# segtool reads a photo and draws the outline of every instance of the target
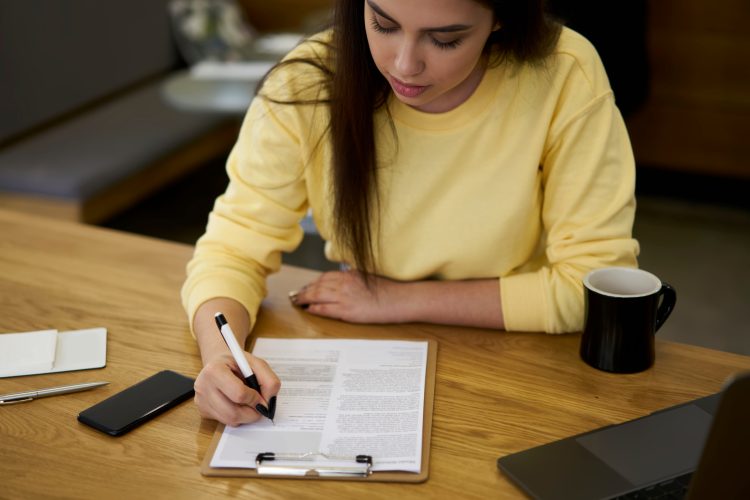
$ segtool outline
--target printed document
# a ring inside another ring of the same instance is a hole
[[[327,456],[318,460],[303,462],[306,467],[349,464],[356,455],[370,455],[373,460],[372,471],[397,471],[420,472],[421,464],[425,386],[428,346],[426,341],[305,339],[280,339],[258,338],[252,353],[266,360],[281,380],[282,387],[277,399],[275,425],[265,418],[258,422],[234,427],[226,426],[211,461],[210,467],[255,468],[255,458],[260,453],[290,454],[321,453]]]

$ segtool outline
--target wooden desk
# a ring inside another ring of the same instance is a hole
[[[192,247],[85,226],[0,211],[0,333],[55,328],[62,330],[104,326],[108,329],[107,366],[100,370],[0,379],[0,393],[105,379],[112,383],[105,388],[0,408],[0,497],[20,498],[55,496],[83,498],[121,497],[216,498],[221,497],[294,498],[305,497],[350,498],[361,495],[370,498],[490,498],[523,496],[495,466],[497,456],[634,417],[716,391],[728,375],[750,368],[750,358],[676,343],[658,342],[656,366],[637,375],[612,375],[591,369],[577,358],[579,335],[508,334],[482,330],[421,325],[389,326],[357,326],[316,318],[289,306],[287,293],[313,278],[315,272],[288,267],[270,280],[270,296],[264,304],[256,332],[265,336],[378,338],[382,336],[437,340],[439,344],[430,476],[425,484],[400,484],[202,477],[198,470],[216,423],[201,420],[191,402],[185,403],[121,438],[110,438],[75,421],[82,409],[158,371],[169,368],[194,377],[201,367],[197,349],[191,337],[178,294]]]

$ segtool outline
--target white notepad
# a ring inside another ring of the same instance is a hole
[[[100,368],[106,366],[106,328],[95,328],[60,332],[52,330],[0,334],[0,378],[8,377]]]

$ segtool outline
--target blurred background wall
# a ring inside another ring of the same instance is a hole
[[[238,0],[249,22],[261,31],[306,31],[317,23],[326,19],[334,0],[276,0],[272,1],[254,0]]]

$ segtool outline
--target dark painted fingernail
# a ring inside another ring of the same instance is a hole
[[[267,418],[271,418],[269,416],[269,412],[268,408],[267,408],[261,404],[257,404],[255,408],[260,414]]]
[[[269,418],[272,419],[275,417],[276,405],[276,396],[272,396],[269,402]]]

